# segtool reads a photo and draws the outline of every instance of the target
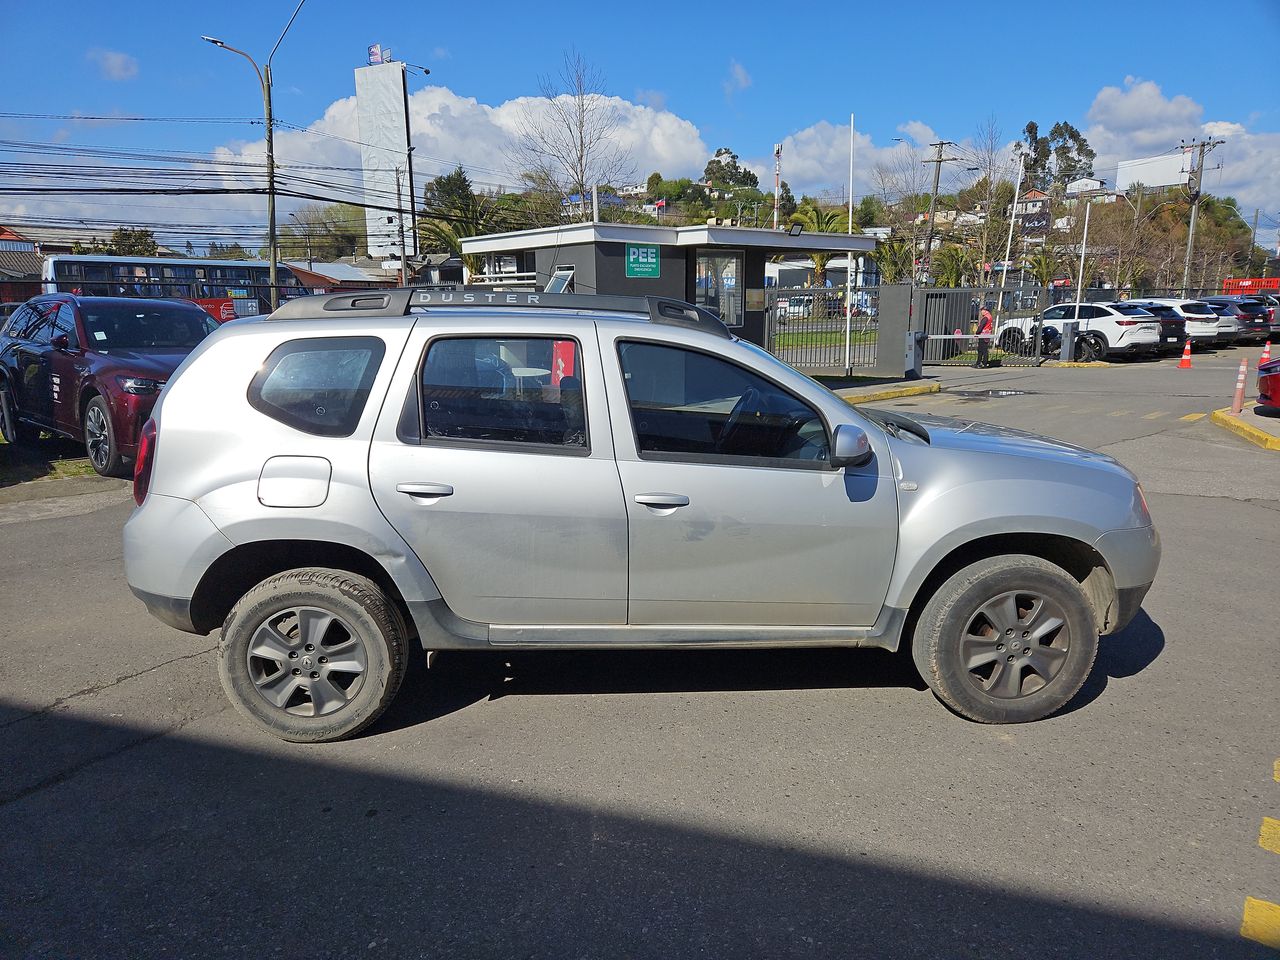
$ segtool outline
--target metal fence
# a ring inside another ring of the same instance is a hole
[[[839,369],[872,366],[876,363],[879,287],[853,288],[850,310],[846,311],[847,294],[845,288],[787,288],[771,287],[764,290],[765,310],[765,346],[771,353],[795,367]]]

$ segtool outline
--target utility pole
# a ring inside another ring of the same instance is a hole
[[[773,212],[773,229],[777,231],[779,224],[780,180],[782,146],[781,142],[774,145],[775,167],[775,190]]]
[[[400,280],[402,287],[408,287],[406,250],[401,187],[401,174],[399,166],[395,168],[397,192],[397,211],[400,252],[401,275]]]
[[[277,264],[279,256],[276,217],[275,171],[273,141],[272,72],[271,64],[277,50],[301,9],[306,0],[299,0],[293,13],[269,54],[262,69],[247,52],[230,46],[219,39],[207,36],[200,37],[206,42],[248,59],[259,79],[264,103],[266,154],[269,266],[270,306],[273,311],[279,306],[278,273]]]
[[[1248,265],[1251,271],[1252,260],[1257,243],[1257,235],[1260,212],[1260,208],[1255,208],[1255,214],[1253,219],[1251,243],[1248,258]]]
[[[955,144],[950,141],[940,141],[929,145],[936,148],[937,154],[936,159],[923,161],[921,163],[931,163],[935,165],[928,217],[928,226],[924,253],[922,263],[925,271],[931,276],[931,260],[932,246],[935,230],[935,221],[936,205],[939,189],[941,165],[945,162],[951,162],[959,158],[943,158],[944,146]]]
[[[851,332],[853,275],[854,271],[852,244],[846,256],[846,312],[845,335],[845,375],[850,376],[852,372],[851,361]],[[853,233],[853,191],[855,128],[855,116],[851,111],[850,118],[848,198],[848,232],[851,237]]]
[[[1188,183],[1191,206],[1187,247],[1184,264],[1183,285],[1183,295],[1189,296],[1190,278],[1199,201],[1201,194],[1202,177],[1205,153],[1226,141],[1220,140],[1192,142],[1189,148],[1197,151],[1197,156],[1190,174]]]

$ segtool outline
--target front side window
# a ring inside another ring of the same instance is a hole
[[[621,342],[618,347],[639,454],[645,459],[712,460],[766,466],[799,466],[806,462],[822,464],[830,457],[825,423],[812,407],[776,384],[736,364],[696,351],[645,342]]]
[[[1050,321],[1066,319],[1068,316],[1068,308],[1064,306],[1056,306],[1045,311],[1043,317],[1045,321]]]
[[[421,389],[423,437],[429,441],[473,441],[551,446],[582,454],[589,450],[578,345],[575,340],[549,337],[518,338],[458,337],[433,340],[423,363]]]
[[[272,351],[249,386],[248,397],[250,405],[267,416],[303,432],[329,437],[349,436],[357,426],[385,351],[384,341],[373,337],[324,337],[287,341]]]
[[[63,303],[58,309],[57,313],[52,317],[53,329],[53,335],[65,335],[68,339],[68,348],[73,349],[79,348],[79,338],[77,333],[74,310],[69,304]]]

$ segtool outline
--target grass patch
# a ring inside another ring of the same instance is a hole
[[[45,437],[35,442],[19,446],[9,445],[0,438],[0,488],[32,480],[93,476],[97,476],[81,445],[64,438]]]
[[[838,331],[792,331],[777,333],[774,337],[774,349],[782,349],[815,346],[831,347],[844,345],[845,339],[843,329]],[[878,333],[869,331],[851,333],[850,344],[865,344],[876,343]]]

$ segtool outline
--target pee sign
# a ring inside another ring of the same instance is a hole
[[[660,247],[656,244],[629,244],[626,247],[625,277],[630,278],[646,278],[655,279],[660,277]]]

